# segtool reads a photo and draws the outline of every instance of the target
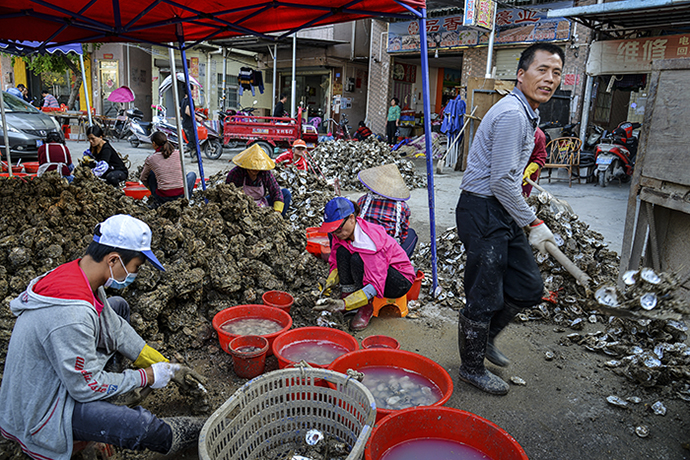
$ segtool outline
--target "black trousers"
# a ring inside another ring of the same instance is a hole
[[[386,131],[388,144],[393,145],[395,144],[397,140],[396,135],[397,128],[395,119],[391,121],[388,121],[386,127]]]
[[[345,247],[341,246],[337,248],[336,257],[339,277],[341,285],[354,285],[358,289],[363,289],[364,265],[361,256],[357,253],[350,253]],[[388,268],[384,291],[384,297],[389,298],[397,298],[403,296],[410,290],[412,283],[408,280],[397,270],[389,266]]]
[[[104,180],[109,184],[116,187],[122,182],[127,181],[127,175],[124,171],[118,170],[114,170],[107,173],[103,176]]]
[[[479,197],[462,192],[456,210],[456,221],[459,238],[465,246],[467,257],[464,282],[466,301],[466,307],[463,313],[466,318],[479,322],[489,322],[494,314],[503,309],[506,300],[521,308],[528,308],[540,302],[543,294],[543,281],[525,233],[507,212],[497,199]]]

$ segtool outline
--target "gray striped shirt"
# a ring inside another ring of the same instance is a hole
[[[521,188],[523,173],[534,147],[535,129],[539,122],[539,114],[530,107],[524,95],[517,87],[512,92],[497,103],[489,110],[482,120],[469,150],[467,166],[461,185],[462,190],[486,196],[494,196],[521,227],[527,226],[535,220],[536,216],[523,199]]]

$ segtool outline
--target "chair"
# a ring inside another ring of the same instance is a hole
[[[562,137],[551,140],[546,146],[547,155],[547,160],[542,169],[548,170],[548,179],[550,184],[553,169],[566,169],[568,173],[569,187],[572,187],[572,176],[573,168],[579,168],[580,160],[580,150],[582,142],[579,138],[571,137]],[[578,169],[577,174],[578,185],[580,182],[580,175]]]

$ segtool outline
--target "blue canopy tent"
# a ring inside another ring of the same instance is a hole
[[[313,0],[298,2],[283,0],[243,0],[240,4],[222,0],[89,0],[3,0],[0,10],[0,40],[39,40],[46,46],[51,43],[63,44],[93,42],[141,42],[159,45],[165,43],[180,50],[191,112],[194,110],[185,51],[204,41],[251,34],[271,41],[279,41],[305,28],[368,18],[394,18],[419,20],[419,31],[427,30],[426,0]],[[431,136],[426,135],[426,154],[430,224],[433,291],[437,286],[434,182]],[[429,89],[428,43],[426,33],[420,33],[423,87],[424,129],[426,133],[431,133]],[[197,147],[197,157],[202,186],[205,190],[203,165],[196,132],[196,120],[192,117],[194,142]]]

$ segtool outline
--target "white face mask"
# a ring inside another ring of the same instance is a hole
[[[112,271],[112,267],[109,267],[111,276],[109,277],[104,286],[107,288],[112,287],[115,289],[123,289],[132,283],[135,279],[137,274],[135,273],[129,273],[126,268],[119,255],[118,254],[118,258],[121,264],[127,275],[123,281],[119,281],[115,279]]]

